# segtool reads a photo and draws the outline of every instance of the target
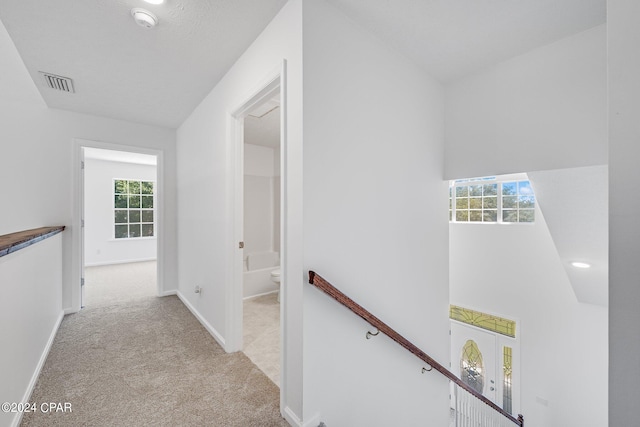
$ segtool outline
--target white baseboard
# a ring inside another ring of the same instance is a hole
[[[170,291],[165,291],[159,294],[159,296],[163,297],[168,296],[177,295],[177,290],[168,290]]]
[[[191,312],[205,328],[222,347],[226,351],[225,343],[225,339],[218,332],[215,328],[206,321],[199,312],[184,296],[180,291],[177,291],[176,294],[183,303]]]
[[[53,327],[47,342],[32,376],[21,402],[29,402],[31,395],[45,363],[60,325],[64,316],[65,312],[61,311]],[[22,412],[17,412],[14,417],[11,427],[18,427],[21,422],[23,414]]]
[[[81,310],[74,308],[67,308],[63,310],[63,314],[65,315],[77,313]]]
[[[255,298],[262,296],[271,294],[279,292],[279,290],[275,290],[271,291],[254,295],[247,296],[243,297],[243,300],[247,300]]]
[[[320,416],[321,415],[317,414],[309,419],[308,421],[304,422],[295,414],[292,409],[288,406],[284,408],[283,415],[285,419],[291,426],[298,427],[315,427],[319,426],[320,422]]]
[[[120,260],[109,261],[91,262],[86,262],[84,267],[91,267],[111,265],[124,264],[131,263],[144,262],[153,261],[157,261],[156,257],[151,258],[134,259]]]

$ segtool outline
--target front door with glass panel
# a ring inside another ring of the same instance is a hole
[[[488,333],[476,328],[452,321],[451,326],[451,371],[457,375],[463,382],[495,403],[496,399],[496,384],[498,380],[496,369],[497,364],[496,351],[496,338],[494,334]]]

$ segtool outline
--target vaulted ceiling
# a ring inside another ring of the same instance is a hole
[[[166,0],[162,5],[151,5],[142,0],[55,0],[1,0],[0,19],[8,31],[45,102],[51,107],[173,128],[177,128],[228,70],[283,6],[287,0]],[[411,59],[441,81],[448,82],[532,49],[605,22],[605,0],[327,0],[359,24]],[[76,93],[71,94],[48,89],[39,71],[72,78]],[[134,24],[130,10],[135,7],[144,7],[157,15],[159,23],[154,29],[145,29]]]

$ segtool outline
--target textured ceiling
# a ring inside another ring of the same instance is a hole
[[[433,76],[443,82],[452,81],[535,48],[604,23],[606,19],[606,0],[372,0],[327,0],[359,24],[420,65]]]
[[[163,5],[150,5],[141,0],[0,0],[0,19],[6,28],[47,105],[52,107],[174,128],[180,125],[283,6],[287,0],[166,0]],[[532,49],[605,22],[605,0],[327,0],[362,26],[411,59],[441,81],[448,82]],[[76,94],[58,92],[45,87],[40,71],[73,78]],[[133,7],[144,7],[159,16],[159,25],[150,31],[136,25],[129,12]]]
[[[0,19],[5,26],[46,103],[52,107],[174,128],[180,125],[284,5],[287,0],[166,0],[164,4],[155,6],[140,0],[57,0],[53,1],[31,0],[1,0],[0,5]],[[38,70],[72,78],[77,93],[72,94],[55,91],[46,87]],[[134,7],[143,7],[157,15],[160,23],[155,29],[147,30],[136,25],[129,11]]]

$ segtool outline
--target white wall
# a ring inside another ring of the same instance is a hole
[[[607,308],[578,302],[576,298],[541,212],[537,208],[535,224],[510,225],[466,224],[450,224],[450,288],[452,304],[494,314],[517,321],[517,337],[520,343],[520,371],[521,409],[526,425],[551,427],[572,426],[599,427],[607,425],[607,339]]]
[[[282,357],[288,368],[281,384],[285,414],[302,420],[302,286],[303,282],[301,237],[302,143],[302,90],[301,1],[295,0],[286,4],[280,12],[177,131],[178,144],[179,238],[178,244],[180,294],[219,335],[226,342],[232,332],[226,305],[228,284],[233,283],[234,273],[232,248],[237,247],[234,234],[233,196],[234,192],[233,147],[228,137],[229,113],[242,105],[274,70],[281,66],[283,59],[287,60],[286,93],[287,124],[285,130],[287,139],[285,168],[290,177],[283,194],[286,199],[286,210],[282,213],[286,217],[287,229],[283,230],[289,253],[283,264],[283,275],[290,278],[284,297],[286,311],[284,315],[287,340]],[[198,297],[192,292],[195,285],[202,286],[204,290]]]
[[[280,218],[275,216],[276,201],[279,208],[279,200],[275,200],[274,160],[275,152],[273,148],[248,144],[244,144],[244,239],[245,245],[244,256],[254,252],[275,251],[275,241],[279,242],[280,236],[274,234],[274,224],[279,222]]]
[[[2,209],[0,225],[0,234],[49,225],[64,225],[68,227],[63,236],[63,308],[78,309],[80,304],[79,283],[72,282],[72,244],[76,231],[71,226],[73,214],[73,174],[77,166],[73,164],[73,138],[79,138],[161,150],[164,154],[165,194],[166,210],[164,214],[166,229],[164,238],[165,252],[165,289],[171,289],[176,282],[176,249],[175,130],[46,108],[39,94],[4,27],[0,25],[0,55],[2,59],[2,78],[0,82],[0,115],[2,122],[0,129],[1,152],[0,159],[0,181],[13,184],[5,186],[4,200],[10,201],[11,208]]]
[[[100,160],[87,158],[85,164],[85,266],[101,265],[150,260],[156,260],[156,250],[157,238],[119,239],[113,239],[114,230],[113,179],[120,179],[156,181],[156,166]]]
[[[30,402],[29,393],[34,385],[62,316],[62,233],[54,236],[0,258],[0,284],[2,288],[2,298],[0,298],[0,332],[3,342],[0,354],[0,402]],[[2,412],[0,414],[0,426],[18,425],[19,414]]]
[[[537,49],[492,67],[479,74],[464,78],[448,86],[446,94],[446,138],[445,177],[451,179],[517,172],[607,164],[606,94],[606,27],[600,26],[590,30]]]
[[[637,23],[637,18],[640,14],[640,3],[634,0],[607,0],[608,27],[609,91],[609,192],[610,196],[609,211],[610,226],[609,231],[609,260],[610,282],[609,299],[610,305],[609,426],[638,425],[637,407],[640,400],[640,341],[639,337],[640,321],[640,288],[639,284],[640,266],[638,260],[640,252],[640,229],[636,213],[640,208],[640,199],[628,196],[628,185],[640,181],[640,169],[637,162],[640,157],[640,119],[640,81],[637,77],[640,73],[640,28]]]
[[[448,309],[448,253],[447,190],[443,180],[443,91],[440,85],[404,57],[394,52],[324,1],[304,2],[304,270],[311,268],[443,364],[449,360]],[[304,297],[304,410],[306,417],[316,414],[329,426],[448,426],[448,382],[440,374],[421,375],[421,361],[382,335],[370,340],[365,340],[366,323],[315,288],[306,287]]]

